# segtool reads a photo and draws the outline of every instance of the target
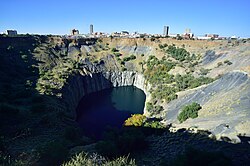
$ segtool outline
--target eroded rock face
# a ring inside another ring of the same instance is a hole
[[[134,86],[142,90],[143,90],[146,95],[146,100],[148,100],[149,96],[148,90],[149,86],[146,84],[145,79],[143,75],[133,71],[123,71],[125,72],[117,71],[109,71],[105,72],[93,73],[94,74],[84,76],[80,75],[80,74],[71,78],[68,83],[65,87],[64,86],[62,99],[66,106],[69,114],[70,115],[75,118],[76,116],[75,108],[76,108],[79,102],[83,96],[93,92],[95,92],[109,88],[113,87],[126,86]]]

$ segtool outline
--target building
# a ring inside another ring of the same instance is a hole
[[[194,36],[194,34],[192,33],[190,28],[186,28],[185,33],[183,33],[182,37],[185,39],[192,39]]]
[[[163,36],[169,36],[169,26],[164,26],[164,29]]]
[[[8,36],[16,36],[17,35],[17,31],[15,30],[7,30],[6,33]]]
[[[79,30],[75,29],[72,29],[71,31],[71,35],[79,35]]]
[[[124,37],[129,37],[129,32],[127,31],[121,31],[121,35],[119,36]]]
[[[219,36],[218,34],[205,34],[205,37],[208,37],[216,39],[220,37]]]
[[[93,34],[94,32],[93,25],[91,23],[90,28],[90,34]]]

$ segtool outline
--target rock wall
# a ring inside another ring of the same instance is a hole
[[[82,97],[90,93],[113,87],[126,86],[134,86],[144,91],[144,92],[146,96],[146,101],[148,101],[150,97],[150,95],[148,91],[150,87],[149,86],[146,82],[145,79],[143,75],[133,71],[123,71],[125,72],[117,71],[108,72],[101,72],[83,76],[79,74],[70,78],[67,85],[63,88],[63,92],[62,101],[66,106],[68,113],[72,118],[76,118],[76,108]],[[146,113],[145,110],[144,108],[144,112]]]

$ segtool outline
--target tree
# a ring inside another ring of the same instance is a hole
[[[127,126],[142,126],[144,123],[146,119],[146,116],[139,114],[135,114],[133,115],[125,121],[124,125]]]
[[[185,121],[189,118],[192,118],[193,119],[198,117],[198,112],[202,107],[201,108],[200,104],[194,102],[189,105],[185,105],[187,106],[183,107],[181,112],[178,116],[177,118],[180,122],[181,123]]]

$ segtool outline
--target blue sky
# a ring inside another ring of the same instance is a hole
[[[250,0],[170,0],[83,0],[76,0],[72,1],[60,0],[1,0],[0,21],[0,32],[10,29],[15,29],[20,33],[55,34],[68,34],[72,28],[79,29],[80,33],[88,33],[90,24],[94,24],[94,31],[110,32],[126,30],[132,32],[136,31],[140,32],[155,33],[163,34],[163,25],[170,25],[170,33],[183,33],[186,28],[190,28],[195,35],[203,35],[206,33],[216,33],[222,36],[230,36],[235,35],[243,37],[250,37]]]

